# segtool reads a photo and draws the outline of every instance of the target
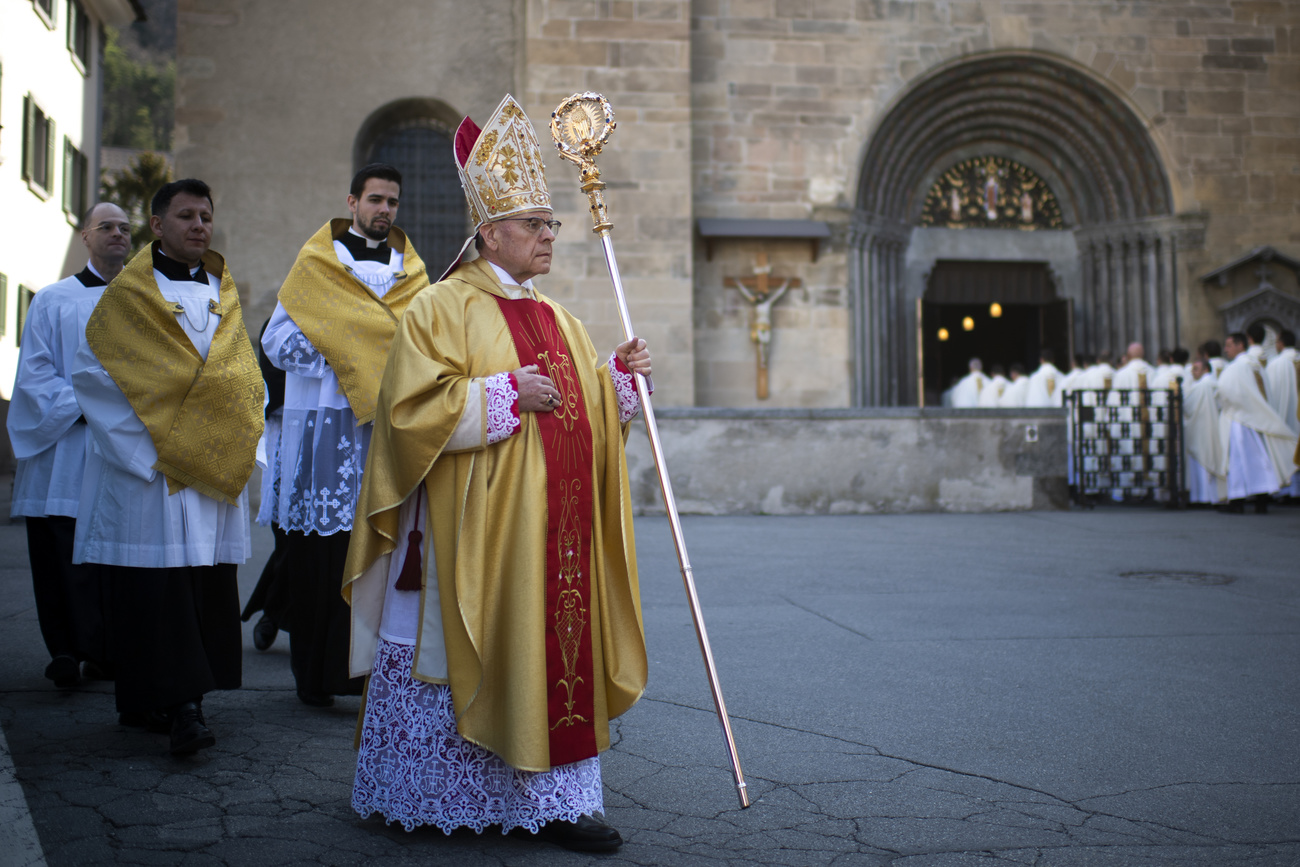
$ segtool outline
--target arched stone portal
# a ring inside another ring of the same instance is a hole
[[[917,402],[917,306],[933,263],[941,259],[991,259],[1050,262],[1062,295],[1073,302],[1075,351],[1112,353],[1138,338],[1151,348],[1178,343],[1177,250],[1200,243],[1197,219],[1174,218],[1170,185],[1153,141],[1136,114],[1087,72],[1038,54],[996,54],[959,62],[938,70],[911,88],[881,122],[866,150],[850,234],[850,269],[855,345],[854,398],[857,405],[908,405]],[[1055,194],[1065,231],[1020,232],[1015,229],[916,229],[930,188],[942,173],[961,160],[993,156],[1016,161],[1043,179]]]

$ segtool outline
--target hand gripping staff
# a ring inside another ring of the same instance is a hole
[[[589,92],[573,95],[561,103],[552,114],[551,133],[561,157],[577,165],[580,169],[581,189],[589,198],[594,233],[600,237],[615,293],[625,340],[635,337],[611,238],[612,224],[609,220],[603,194],[605,187],[594,159],[608,140],[616,125],[610,103],[600,94]],[[736,788],[742,809],[748,807],[750,803],[702,614],[650,396],[651,385],[644,376],[634,375],[680,567],[717,715],[723,731]]]

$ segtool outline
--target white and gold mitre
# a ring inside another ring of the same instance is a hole
[[[454,147],[459,176],[467,201],[471,220],[476,230],[484,224],[513,214],[552,207],[544,172],[542,153],[534,127],[513,97],[507,94],[482,129],[466,116],[456,133]]]

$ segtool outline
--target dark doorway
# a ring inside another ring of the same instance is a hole
[[[1014,362],[1023,365],[1027,374],[1037,368],[1043,347],[1051,348],[1057,366],[1068,371],[1071,352],[1071,308],[1068,300],[1059,300],[1046,262],[997,262],[940,260],[934,265],[921,307],[922,392],[925,406],[940,406],[942,392],[967,373],[970,358],[980,358],[987,373],[996,365],[1007,371]]]

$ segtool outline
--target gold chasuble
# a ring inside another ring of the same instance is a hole
[[[178,323],[175,306],[161,296],[154,276],[153,253],[157,240],[131,260],[107,288],[87,323],[86,338],[91,349],[147,428],[159,456],[154,468],[166,476],[170,494],[188,486],[219,501],[236,504],[250,477],[263,427],[264,381],[244,323],[235,284],[220,255],[210,250],[201,258],[204,271],[220,279],[219,301],[209,309],[221,316],[205,361]]]
[[[522,770],[539,771],[593,756],[609,747],[608,720],[628,710],[644,692],[647,670],[636,567],[630,494],[616,391],[582,324],[548,298],[509,300],[488,263],[481,259],[460,266],[447,278],[417,297],[402,320],[386,367],[361,497],[345,574],[344,596],[352,603],[352,675],[368,672],[374,659],[388,570],[369,568],[386,554],[401,556],[407,540],[399,538],[399,508],[423,481],[426,498],[426,561],[413,677],[428,682],[450,682],[459,733]],[[561,390],[562,406],[553,413],[522,413],[514,436],[480,450],[443,453],[466,407],[471,379],[511,371],[536,362]],[[438,606],[426,605],[432,580],[435,573]],[[442,647],[428,647],[425,634],[442,635]]]
[[[388,245],[403,255],[403,270],[396,275],[394,284],[381,299],[355,278],[338,259],[333,243],[353,225],[349,219],[332,219],[306,242],[278,294],[278,300],[295,324],[324,357],[337,378],[360,425],[374,420],[378,389],[396,326],[411,299],[429,284],[425,264],[401,230],[390,228]]]

